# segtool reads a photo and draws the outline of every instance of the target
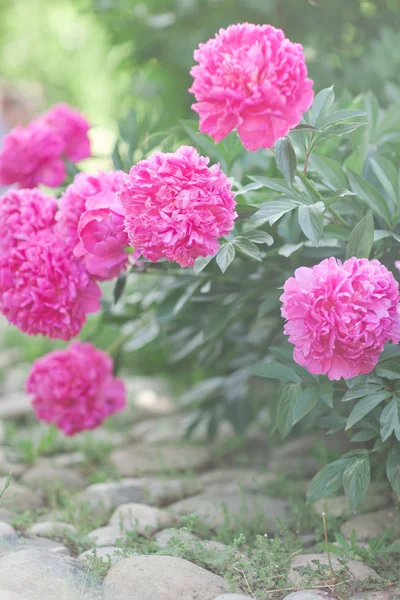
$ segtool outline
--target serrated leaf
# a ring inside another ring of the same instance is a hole
[[[391,216],[387,204],[384,198],[377,189],[367,182],[360,176],[350,169],[348,173],[351,189],[356,193],[358,198],[368,205],[370,209],[376,213],[381,219],[384,219],[390,226]]]
[[[272,245],[274,241],[271,235],[263,231],[257,230],[253,230],[244,233],[243,236],[244,237],[248,239],[255,244],[263,244]]]
[[[370,464],[368,452],[366,450],[364,455],[349,462],[343,474],[343,484],[347,498],[353,511],[357,510],[364,498],[370,482]]]
[[[400,447],[397,445],[392,447],[389,451],[387,459],[386,470],[387,477],[400,503]]]
[[[225,273],[227,269],[234,259],[235,257],[235,249],[232,243],[228,242],[221,247],[216,257],[216,261],[222,273]]]
[[[200,257],[196,258],[193,268],[194,271],[196,275],[200,273],[211,261],[214,257],[213,255],[205,257]]]
[[[362,419],[384,400],[392,396],[392,392],[386,390],[382,390],[366,396],[359,400],[349,416],[346,425],[346,431]]]
[[[290,432],[292,428],[292,421],[293,409],[297,399],[301,392],[301,385],[297,383],[284,385],[279,393],[276,417],[276,426],[282,437],[285,438]]]
[[[299,224],[303,232],[310,241],[317,247],[323,231],[323,228],[325,206],[323,202],[319,202],[309,205],[300,205],[298,212],[298,218]]]
[[[395,395],[392,400],[383,410],[381,414],[380,422],[381,428],[381,438],[383,442],[387,440],[393,432],[395,436],[400,442],[400,405],[399,400]]]
[[[319,400],[318,391],[316,387],[310,387],[303,391],[298,397],[295,404],[293,409],[292,420],[292,424],[294,425],[302,419],[315,407]]]
[[[251,217],[248,222],[248,227],[258,228],[268,222],[272,225],[274,223],[285,214],[291,211],[299,206],[299,203],[290,199],[284,199],[273,199],[260,205],[258,212]]]
[[[342,458],[326,466],[315,475],[308,489],[307,496],[307,502],[332,495],[336,491],[342,486],[344,472],[349,463],[347,458],[342,457]]]
[[[259,363],[254,365],[248,369],[249,374],[252,375],[259,376],[270,379],[281,379],[295,383],[301,382],[300,376],[292,369],[284,365],[277,363],[270,362],[268,363]]]
[[[286,183],[290,186],[292,186],[297,165],[297,158],[292,144],[288,136],[277,140],[275,147],[275,153],[276,163],[284,178]]]
[[[244,254],[259,262],[263,261],[259,250],[255,244],[245,237],[239,236],[232,239],[232,243]]]
[[[374,222],[372,214],[370,210],[365,216],[355,227],[350,234],[348,243],[346,247],[346,259],[351,257],[362,258],[369,258],[370,253],[374,242]]]

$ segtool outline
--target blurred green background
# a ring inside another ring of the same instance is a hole
[[[38,110],[60,101],[66,101],[82,109],[97,128],[96,132],[100,153],[107,154],[116,133],[115,121],[134,107],[138,114],[149,113],[159,124],[159,129],[167,129],[189,114],[191,97],[187,92],[190,82],[189,70],[193,62],[193,50],[200,41],[205,41],[221,27],[240,21],[272,24],[284,29],[289,38],[304,45],[311,77],[315,80],[317,90],[335,82],[337,94],[348,88],[353,94],[372,88],[381,101],[400,100],[400,0],[13,0],[0,3],[0,75],[5,80],[16,82],[26,94],[35,99]]]

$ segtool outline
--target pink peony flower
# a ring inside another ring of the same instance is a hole
[[[127,174],[122,171],[111,171],[109,172],[98,172],[97,174],[83,173],[79,173],[75,178],[73,183],[67,187],[59,202],[60,209],[57,218],[58,222],[56,228],[58,234],[75,246],[79,241],[77,230],[80,218],[86,209],[86,202],[92,197],[104,191],[109,191],[116,192],[119,188]]]
[[[26,385],[26,391],[34,397],[32,402],[37,418],[50,424],[54,424],[68,436],[98,427],[106,418],[124,408],[126,404],[126,395],[123,381],[113,376],[113,362],[110,356],[104,352],[95,348],[92,344],[75,341],[67,349],[54,351],[35,361],[32,366]]]
[[[31,239],[12,249],[7,255],[0,258],[0,310],[12,324],[30,335],[42,334],[52,338],[67,340],[78,334],[86,320],[86,314],[98,311],[100,307],[99,299],[102,291],[92,280],[82,263],[75,258],[66,242],[57,238],[52,230],[48,229],[38,233]]]
[[[193,265],[196,258],[200,256],[214,255],[219,248],[218,238],[228,234],[233,226],[236,215],[234,198],[229,181],[218,165],[207,168],[209,159],[200,156],[193,147],[184,146],[174,153],[156,153],[148,159],[141,161],[131,169],[130,176],[123,184],[119,193],[120,199],[126,211],[125,226],[131,244],[147,258],[155,262],[163,257],[184,267]]]
[[[287,319],[284,332],[289,336],[289,341],[295,345],[294,359],[314,374],[327,374],[330,379],[350,378],[371,372],[376,365],[385,343],[391,340],[395,343],[400,342],[399,287],[391,272],[377,260],[351,258],[343,263],[332,257],[311,268],[301,267],[295,271],[295,277],[290,278],[285,282],[283,294],[280,299],[283,303],[282,316]]]
[[[48,126],[61,136],[64,143],[63,153],[71,162],[77,162],[90,156],[91,152],[88,132],[90,125],[82,115],[67,104],[57,104],[39,118],[40,122]]]
[[[39,231],[51,227],[55,222],[55,216],[57,208],[56,198],[47,196],[37,189],[10,189],[0,199],[0,257],[6,254],[14,247],[30,239]]]
[[[127,266],[127,256],[125,248],[129,243],[128,237],[124,230],[124,210],[115,192],[102,192],[90,198],[86,203],[86,210],[81,217],[78,227],[79,244],[75,247],[74,254],[83,260],[88,271],[96,278],[102,280],[112,279],[118,276]]]
[[[57,187],[62,184],[66,176],[65,167],[61,155],[65,144],[59,134],[44,124],[34,122],[26,128],[17,127],[4,137],[3,143],[0,153],[0,185],[16,184],[24,188],[32,188],[37,186],[41,183],[51,187]]]
[[[256,25],[245,23],[228,26],[226,30],[222,28],[216,36],[200,46],[194,53],[194,58],[199,63],[190,70],[195,81],[189,91],[195,95],[197,101],[192,107],[200,116],[200,131],[211,136],[217,143],[237,127],[239,135],[246,149],[253,150],[272,147],[277,139],[284,136],[294,127],[298,125],[304,112],[311,106],[313,100],[312,81],[307,78],[307,71],[302,46],[286,39],[282,30],[269,25]]]

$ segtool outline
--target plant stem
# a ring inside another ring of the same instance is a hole
[[[326,514],[322,513],[323,524],[324,528],[325,542],[328,559],[330,571],[333,577],[336,577],[336,575],[333,568],[331,558],[328,541],[328,535],[326,523]]]

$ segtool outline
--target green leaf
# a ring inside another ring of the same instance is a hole
[[[369,383],[360,383],[355,385],[343,396],[342,401],[345,402],[360,398],[367,395],[368,395],[383,389],[383,384]]]
[[[319,389],[319,394],[321,401],[331,408],[333,408],[333,397],[334,389],[332,384],[331,381],[324,379],[323,378],[321,382],[320,380]]]
[[[375,438],[377,434],[373,431],[367,430],[362,430],[353,436],[350,441],[353,443],[362,442],[366,442],[371,440]]]
[[[377,155],[370,159],[370,164],[375,175],[385,191],[390,201],[393,214],[398,206],[399,178],[397,170],[391,162],[382,156]]]
[[[337,162],[327,157],[313,154],[310,160],[310,169],[318,174],[325,186],[326,186],[333,190],[347,187],[348,183],[347,178],[342,166]]]
[[[293,415],[293,411],[297,398],[301,392],[301,385],[297,383],[289,384],[282,387],[278,398],[278,403],[276,417],[276,427],[279,431],[282,437],[285,438],[290,432],[292,428]]]
[[[392,396],[392,392],[386,390],[382,390],[366,396],[359,400],[349,416],[346,425],[346,431],[362,419],[384,400]]]
[[[319,143],[330,137],[341,137],[349,134],[353,132],[359,128],[368,124],[364,122],[354,122],[352,123],[338,123],[331,125],[325,129],[322,133],[316,136],[313,146],[314,147]]]
[[[279,363],[268,362],[270,363],[259,363],[254,365],[248,369],[249,374],[252,375],[259,376],[270,379],[281,379],[296,383],[301,381],[300,377],[295,371],[288,367]]]
[[[380,422],[381,428],[381,438],[383,442],[387,440],[393,432],[396,438],[400,441],[400,403],[398,398],[395,395],[392,400],[383,410],[381,414]]]
[[[273,199],[260,205],[258,212],[251,217],[248,222],[248,227],[257,228],[268,222],[272,225],[274,223],[285,214],[291,211],[299,206],[299,203],[290,199]]]
[[[400,447],[397,445],[392,447],[389,451],[387,459],[386,469],[387,477],[400,503]]]
[[[228,242],[221,247],[216,257],[216,261],[222,273],[225,273],[227,269],[234,259],[235,257],[235,249],[232,243]]]
[[[360,117],[366,117],[366,113],[363,111],[351,109],[346,109],[342,110],[334,111],[321,120],[320,126],[323,128],[330,125],[337,123],[342,122],[351,118]]]
[[[278,254],[285,257],[286,258],[288,258],[293,254],[304,246],[304,242],[301,242],[297,244],[285,244],[278,250]]]
[[[379,193],[377,189],[367,182],[359,175],[351,170],[349,170],[348,173],[351,189],[357,194],[358,198],[368,205],[370,209],[376,213],[378,217],[385,220],[390,226],[391,216],[386,201],[383,196]]]
[[[347,458],[342,457],[338,460],[326,466],[315,475],[309,487],[307,494],[307,502],[332,495],[336,491],[339,489],[342,484],[344,472],[349,463]]]
[[[219,148],[209,136],[199,133],[198,128],[198,121],[186,120],[181,120],[180,122],[182,127],[195,146],[200,149],[208,156],[220,161],[222,167],[226,172],[227,168],[226,161],[222,155]]]
[[[299,224],[303,232],[314,245],[318,246],[323,230],[325,206],[323,202],[318,202],[311,205],[300,205],[298,212],[298,218]]]
[[[184,308],[187,303],[191,298],[202,283],[202,280],[197,280],[188,286],[184,292],[180,297],[174,307],[173,312],[174,316],[178,314]]]
[[[291,132],[300,132],[305,131],[316,132],[320,131],[319,129],[311,125],[304,123],[297,125],[295,128],[291,129]]]
[[[240,222],[248,220],[248,219],[258,211],[259,207],[257,206],[252,205],[248,204],[241,204],[237,203],[235,209],[238,215],[235,221],[236,222]]]
[[[400,380],[400,363],[397,361],[392,361],[388,360],[380,363],[376,368],[376,372],[379,377],[385,378],[391,380]]]
[[[200,273],[211,261],[214,257],[212,254],[211,256],[201,257],[196,258],[193,269],[196,275]]]
[[[343,483],[346,496],[353,511],[357,510],[364,498],[370,482],[370,464],[368,451],[365,449],[365,454],[351,461],[346,468],[343,474]]]
[[[327,113],[333,102],[335,97],[334,93],[333,86],[322,90],[315,96],[313,104],[308,114],[310,122],[313,126],[319,127],[320,123],[325,115]]]
[[[122,295],[126,286],[127,276],[126,274],[122,273],[118,278],[116,282],[114,288],[113,293],[114,305],[118,302]]]
[[[244,233],[243,236],[244,237],[248,239],[255,244],[263,244],[272,245],[274,241],[271,235],[263,231],[256,230],[252,230]]]
[[[319,400],[318,391],[316,387],[310,387],[305,390],[298,396],[295,404],[293,409],[292,422],[293,426],[297,423],[302,419],[315,407]]]
[[[232,239],[232,243],[244,254],[256,260],[261,262],[262,258],[259,250],[255,244],[245,237],[239,236]]]
[[[262,176],[251,176],[250,179],[255,182],[262,184],[262,186],[268,189],[277,191],[283,194],[288,195],[293,198],[298,198],[300,202],[305,200],[298,191],[293,189],[284,183],[283,183],[282,179],[269,178]]]
[[[370,210],[365,216],[355,227],[350,234],[348,243],[346,247],[346,259],[351,257],[362,258],[369,258],[370,253],[374,242],[374,222],[372,214]]]
[[[292,186],[297,165],[297,158],[292,144],[288,136],[277,140],[275,147],[275,151],[276,163],[286,182],[290,186]]]
[[[262,318],[265,315],[271,312],[279,307],[280,303],[279,299],[281,295],[281,290],[272,290],[263,294],[261,303],[259,307],[258,314],[258,318]]]

